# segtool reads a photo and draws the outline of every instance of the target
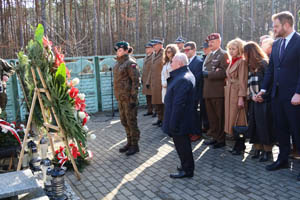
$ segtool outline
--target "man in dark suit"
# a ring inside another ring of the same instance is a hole
[[[191,72],[192,72],[196,79],[196,93],[194,103],[194,112],[195,118],[194,116],[195,121],[193,124],[193,128],[194,128],[190,136],[190,138],[192,142],[201,139],[202,133],[202,123],[201,114],[198,113],[198,107],[199,103],[202,99],[202,84],[203,80],[202,73],[203,60],[198,56],[196,54],[196,43],[192,41],[190,41],[184,44],[184,51],[188,58],[189,62],[188,66]],[[202,110],[199,111],[202,112]]]
[[[204,86],[203,89],[203,96],[205,100],[206,109],[209,123],[209,130],[207,134],[208,136],[212,137],[212,140],[205,141],[205,145],[213,145],[213,148],[220,148],[225,146],[224,120],[224,89],[225,83],[226,71],[228,64],[228,56],[226,52],[221,47],[221,38],[219,33],[213,33],[208,36],[209,46],[212,52],[207,56],[204,62],[203,67]]]
[[[188,62],[187,56],[182,53],[177,53],[172,60],[171,66],[173,71],[170,72],[170,77],[167,81],[168,86],[167,91],[165,98],[165,109],[163,125],[163,131],[173,138],[175,148],[179,156],[181,163],[181,167],[177,168],[178,172],[170,175],[171,178],[176,178],[193,177],[194,173],[194,162],[191,144],[190,139],[188,135],[192,129],[193,119],[193,115],[189,114],[194,111],[194,100],[193,98],[195,94],[195,78],[194,76],[187,66]]]
[[[300,117],[300,35],[294,29],[294,16],[289,12],[282,12],[272,16],[274,36],[279,39],[274,42],[269,64],[268,69],[265,75],[263,85],[261,90],[256,97],[258,101],[262,101],[262,96],[266,91],[271,90],[272,104],[273,109],[276,133],[280,152],[277,161],[270,165],[266,166],[267,170],[272,171],[284,168],[288,168],[288,158],[290,151],[290,132],[294,137],[298,149],[300,146],[300,125],[299,121]],[[300,182],[300,173],[297,178]]]

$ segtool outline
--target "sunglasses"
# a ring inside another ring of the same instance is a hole
[[[184,49],[184,52],[188,52],[193,49]]]
[[[166,51],[166,53],[172,53],[172,51]]]

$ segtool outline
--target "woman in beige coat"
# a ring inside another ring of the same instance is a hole
[[[247,124],[246,109],[247,84],[248,76],[248,68],[245,64],[245,62],[242,56],[243,54],[243,47],[245,42],[238,38],[231,41],[227,44],[227,48],[230,56],[230,63],[226,71],[226,76],[227,76],[226,80],[225,93],[225,122],[224,131],[231,136],[233,135],[233,126],[237,125],[241,126],[245,126]],[[232,155],[240,155],[245,148],[244,139],[242,140],[237,140],[232,151]]]

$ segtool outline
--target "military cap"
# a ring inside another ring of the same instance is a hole
[[[219,39],[221,38],[220,34],[218,33],[214,33],[210,34],[207,38],[208,41]]]
[[[152,48],[153,46],[154,45],[150,42],[146,43],[148,44],[145,44],[145,48]]]
[[[116,43],[114,47],[115,52],[116,51],[120,48],[124,48],[122,49],[127,50],[129,47],[129,43],[125,41],[121,41],[117,43]]]
[[[185,43],[185,39],[181,36],[179,36],[174,42],[175,44],[180,43]]]
[[[208,48],[209,46],[208,41],[206,40],[202,43],[204,44],[200,47],[203,48]]]
[[[150,41],[151,42],[153,46],[157,44],[163,44],[164,43],[164,39],[162,38],[155,38]]]

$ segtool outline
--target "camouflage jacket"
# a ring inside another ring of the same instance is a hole
[[[114,92],[115,96],[118,101],[128,101],[131,103],[137,103],[138,92],[139,86],[139,70],[135,60],[128,55],[125,55],[117,59],[117,63],[114,67],[113,69],[114,77]]]

